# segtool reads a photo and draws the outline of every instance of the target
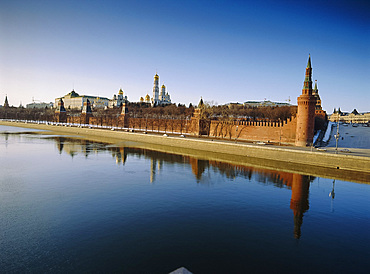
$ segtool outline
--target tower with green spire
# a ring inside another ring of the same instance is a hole
[[[297,117],[297,125],[296,132],[295,145],[304,147],[312,144],[314,133],[315,111],[316,102],[316,98],[313,94],[312,89],[312,74],[311,59],[309,54],[308,62],[306,67],[305,78],[302,93],[297,99],[298,106]]]
[[[62,123],[67,122],[67,115],[66,110],[64,106],[64,103],[61,97],[58,102],[58,104],[56,108],[54,116],[54,120],[57,122],[61,122]]]

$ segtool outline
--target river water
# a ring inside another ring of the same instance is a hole
[[[32,133],[26,129],[0,126],[0,273],[82,273],[168,273],[182,266],[195,273],[244,273],[248,272],[301,273],[367,273],[370,268],[370,185],[323,178],[205,160],[132,147],[120,147],[63,136],[43,135]]]

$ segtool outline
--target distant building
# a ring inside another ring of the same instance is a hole
[[[38,103],[34,102],[29,104],[28,105],[27,103],[26,108],[31,109],[35,108],[38,109],[53,108],[54,106],[54,104],[52,102],[48,103],[42,102]]]
[[[159,93],[159,76],[156,74],[154,77],[153,95],[152,102],[152,106],[163,105],[171,104],[171,101],[170,96],[167,91],[166,93],[166,89],[165,85],[162,85],[161,89],[161,93]]]
[[[281,102],[274,102],[267,100],[263,100],[265,101],[248,101],[244,102],[244,106],[249,107],[265,107],[269,106],[272,107],[279,106],[289,106],[292,104]]]
[[[334,110],[334,113],[330,115],[329,116],[329,121],[335,122],[354,123],[370,123],[370,112],[362,113],[358,113],[353,111],[352,113],[343,112]]]
[[[85,95],[80,95],[76,92],[73,89],[71,92],[64,96],[60,98],[56,98],[55,101],[54,107],[57,107],[59,101],[61,98],[64,102],[64,105],[66,109],[81,109],[81,111],[86,101],[89,100],[93,108],[103,108],[108,107],[109,103],[109,99],[104,97],[89,96]]]

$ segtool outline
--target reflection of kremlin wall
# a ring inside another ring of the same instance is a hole
[[[63,151],[73,157],[78,154],[88,157],[91,152],[110,151],[117,164],[125,164],[129,154],[143,156],[150,159],[150,172],[149,179],[150,183],[154,183],[158,174],[160,173],[165,163],[173,164],[176,163],[183,164],[185,163],[190,165],[197,183],[205,184],[209,181],[203,179],[203,173],[211,167],[214,172],[218,172],[228,178],[243,177],[250,181],[253,175],[255,181],[267,184],[272,184],[277,187],[291,189],[291,193],[290,208],[293,212],[294,220],[294,237],[300,239],[304,213],[309,209],[309,189],[310,183],[313,178],[309,176],[280,171],[276,171],[240,165],[235,165],[217,161],[212,161],[200,159],[188,156],[170,154],[155,151],[136,148],[118,147],[107,147],[103,144],[82,140],[65,137],[55,137],[56,144],[60,154]]]
[[[204,180],[202,177],[204,173],[209,167],[213,167],[213,171],[217,171],[228,178],[234,178],[238,176],[243,176],[251,181],[252,175],[257,181],[268,184],[271,183],[278,187],[282,188],[287,187],[291,189],[292,193],[291,192],[290,208],[293,212],[294,228],[294,237],[298,239],[301,237],[301,229],[303,222],[304,213],[309,209],[309,188],[312,178],[310,176],[280,171],[275,171],[239,165],[235,165],[216,161],[211,161],[199,159],[187,156],[179,156],[156,152],[154,151],[147,155],[151,157],[150,183],[155,182],[155,175],[160,171],[164,161],[171,163],[175,162],[187,163],[191,165],[192,172],[197,182],[202,184],[207,183],[208,180]]]

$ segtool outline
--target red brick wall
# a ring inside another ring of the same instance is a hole
[[[250,140],[251,141],[280,142],[293,144],[295,141],[295,133],[296,129],[297,121],[295,117],[286,121],[280,122],[282,123],[274,122],[260,121],[256,122],[248,121],[227,121],[223,122],[219,121],[212,121],[210,127],[210,136],[222,138]]]
[[[204,135],[208,131],[210,137],[245,140],[253,141],[278,142],[294,144],[296,133],[297,119],[294,117],[280,123],[263,121],[254,122],[248,121],[218,121],[214,120],[208,123],[202,125],[209,128],[202,130]],[[192,118],[191,120],[181,119],[167,119],[145,118],[138,118],[126,117],[126,126],[122,115],[118,118],[110,117],[89,117],[89,124],[94,125],[108,126],[125,127],[132,129],[137,129],[156,132],[177,133],[185,133],[194,135],[198,135],[200,129],[199,120]],[[69,116],[66,121],[69,123],[83,124],[84,122],[81,116]]]

